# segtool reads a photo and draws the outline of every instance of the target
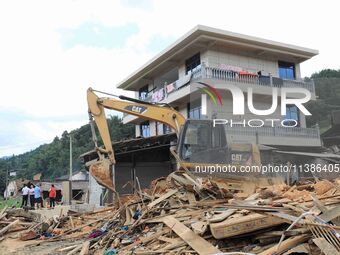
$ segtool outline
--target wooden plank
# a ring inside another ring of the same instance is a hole
[[[212,223],[220,222],[224,220],[236,212],[239,209],[229,209],[217,215],[213,215],[215,216],[208,221]]]
[[[7,203],[4,208],[1,210],[0,215],[4,214],[5,210],[6,211],[8,207]]]
[[[170,232],[170,231],[167,227],[166,229],[162,229],[162,230],[155,233],[147,237],[141,237],[140,239],[141,243],[145,244],[146,243],[155,239],[156,239],[161,236]]]
[[[158,236],[158,240],[172,244],[178,243],[178,240],[173,238],[169,238],[164,236],[160,236],[159,238]]]
[[[313,200],[314,203],[321,212],[324,213],[328,210],[327,209],[323,203],[319,200],[315,194],[311,194],[311,196]]]
[[[188,191],[186,194],[187,198],[188,198],[189,204],[193,205],[196,204],[196,200],[195,196],[193,192]]]
[[[312,240],[320,249],[325,255],[339,255],[340,253],[340,252],[337,251],[333,245],[332,245],[323,238],[316,238]]]
[[[167,193],[163,194],[163,195],[152,202],[148,204],[148,209],[150,209],[154,206],[166,199],[170,197],[179,191],[177,190],[179,189],[175,189],[173,190],[169,190]]]
[[[280,218],[284,220],[288,223],[291,223],[297,220],[299,218],[297,217],[292,215],[279,212],[268,212],[265,214],[267,214]],[[304,224],[305,222],[302,218],[299,222],[299,224]]]
[[[208,223],[204,221],[199,221],[194,223],[193,224],[192,222],[191,227],[195,234],[201,235],[201,236],[207,231],[208,225],[207,225]]]
[[[326,217],[331,217],[332,215],[330,214],[335,212],[329,212],[329,211],[326,207],[316,196],[317,195],[311,194],[311,196],[313,200],[313,201],[316,206],[323,214],[324,215],[326,215]],[[337,225],[340,225],[340,220],[336,217],[332,219],[332,222]],[[321,216],[322,218],[322,215]]]
[[[16,220],[0,230],[0,236],[4,234],[12,227],[18,224],[19,223],[19,219]]]
[[[283,255],[298,254],[310,254],[310,253],[307,249],[304,244],[300,244],[302,245],[299,245],[293,248],[288,250],[288,251],[283,254]]]
[[[182,176],[177,175],[176,173],[173,173],[168,176],[173,179],[180,184],[184,186],[191,186],[194,184],[188,180],[187,179],[182,177]]]
[[[225,221],[217,223],[210,224],[210,229],[213,236],[217,239],[222,239],[243,234],[262,229],[270,227],[284,223],[285,221],[277,217],[271,216],[254,213],[248,215],[237,218],[226,219]]]
[[[77,245],[72,245],[67,247],[61,248],[56,251],[60,252],[64,252],[72,250],[78,246],[80,244],[75,244]]]
[[[203,188],[202,187],[199,183],[186,173],[183,173],[183,176],[188,180],[194,184],[199,190]]]
[[[79,255],[88,255],[89,253],[90,242],[88,241],[86,241],[82,246],[82,248]]]
[[[290,249],[304,242],[309,239],[309,236],[307,235],[303,235],[299,236],[291,237],[282,242],[280,246],[276,245],[258,254],[259,255],[266,255],[281,254],[281,253]]]
[[[186,244],[185,242],[180,240],[180,241],[175,242],[177,243],[170,244],[166,246],[162,249],[160,251],[165,254],[169,253],[170,249],[172,251],[177,248],[179,247],[186,246],[187,246],[187,242]]]
[[[67,255],[71,255],[76,254],[80,249],[81,251],[82,245],[82,244],[79,245],[74,248],[74,249],[67,253]]]
[[[340,206],[337,206],[337,207],[327,210],[326,212],[319,216],[321,218],[327,222],[332,221],[337,221],[336,218],[340,216]]]
[[[131,213],[129,208],[127,205],[125,212],[126,218],[125,216],[126,220],[125,222],[124,225],[128,226],[132,224],[133,224]]]
[[[6,214],[8,213],[2,213],[4,214],[0,214],[0,220],[8,215]]]
[[[221,251],[215,247],[210,243],[201,237],[197,235],[183,224],[171,216],[168,216],[164,218],[163,222],[177,234],[182,239],[199,254],[202,255],[208,255],[217,253],[221,253]]]
[[[217,215],[210,219],[209,222],[213,223],[220,222],[226,219],[237,211],[239,209],[229,209]],[[256,199],[260,196],[259,195],[258,193],[255,193],[249,196],[249,197],[244,200],[246,201],[251,201]]]
[[[72,216],[69,216],[71,227],[73,230],[74,226],[75,228]]]

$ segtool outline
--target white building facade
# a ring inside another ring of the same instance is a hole
[[[195,119],[204,118],[213,119],[232,119],[236,121],[243,119],[275,119],[280,120],[273,125],[269,122],[258,128],[245,127],[241,128],[227,128],[227,137],[230,142],[253,142],[266,145],[299,146],[321,146],[319,131],[317,127],[307,127],[305,115],[295,105],[287,105],[286,115],[282,117],[279,106],[271,116],[255,116],[246,107],[244,116],[233,115],[233,98],[231,93],[226,89],[226,85],[234,85],[241,89],[246,100],[248,88],[252,87],[254,106],[258,109],[269,109],[272,104],[272,88],[277,88],[279,92],[278,104],[281,100],[280,94],[281,88],[303,88],[309,91],[312,96],[311,100],[315,100],[315,89],[313,81],[304,81],[301,76],[300,64],[318,54],[318,51],[301,47],[267,40],[203,26],[197,26],[116,86],[122,89],[135,91],[135,97],[150,102],[169,104],[182,113],[185,117]],[[145,120],[129,115],[124,115],[123,122],[136,124],[136,136],[150,136],[159,135],[172,131],[167,127],[160,123]],[[195,93],[192,85],[201,82],[212,85],[220,95],[223,106],[219,108],[211,97],[207,97],[206,106],[206,115],[202,115],[202,98],[199,93]],[[296,127],[284,128],[279,122],[289,120],[296,120]],[[293,98],[300,95],[289,95]]]

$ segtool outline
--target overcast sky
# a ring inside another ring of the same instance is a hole
[[[339,1],[289,1],[256,1],[252,0],[232,1],[223,0],[219,1],[175,1],[130,0],[114,1],[61,0],[21,1],[0,1],[0,87],[0,157],[24,152],[51,141],[65,130],[69,131],[87,123],[86,89],[91,86],[97,89],[119,94],[115,88],[116,84],[153,56],[198,24],[210,26],[231,31],[316,49],[320,52],[318,56],[301,65],[302,75],[306,76],[325,68],[339,69],[340,50],[339,23],[340,25]]]

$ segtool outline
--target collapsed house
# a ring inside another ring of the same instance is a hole
[[[139,190],[133,195],[120,197],[117,205],[83,213],[71,212],[48,219],[43,219],[33,212],[26,212],[21,209],[6,209],[0,212],[0,234],[5,238],[11,236],[24,241],[36,239],[25,246],[25,250],[37,246],[43,249],[54,241],[55,247],[50,252],[64,254],[139,254],[197,254],[202,255],[233,254],[262,255],[285,254],[322,254],[331,255],[340,254],[339,224],[340,214],[340,179],[334,180],[304,181],[292,186],[288,186],[278,178],[267,178],[260,180],[215,179],[195,177],[191,173],[183,171],[175,171],[167,177],[154,180],[148,189]],[[12,232],[21,231],[14,237]]]
[[[30,183],[29,182],[29,180],[23,179],[20,178],[9,182],[4,192],[4,198],[7,199],[9,198],[18,196],[20,193],[20,191],[24,184]]]
[[[86,202],[88,201],[89,179],[89,173],[85,170],[78,170],[80,171],[75,171],[72,175],[72,200],[83,201],[81,202]],[[61,195],[66,198],[69,198],[69,175],[65,175],[55,179],[56,181],[55,183],[59,186],[62,193]],[[58,194],[58,188],[57,190],[57,196]]]

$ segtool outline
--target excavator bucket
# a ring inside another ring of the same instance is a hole
[[[113,178],[111,168],[111,163],[109,159],[105,158],[103,159],[98,161],[90,165],[90,166],[89,170],[91,174],[96,180],[99,184],[111,190],[111,191],[115,191],[114,185],[113,182]]]

